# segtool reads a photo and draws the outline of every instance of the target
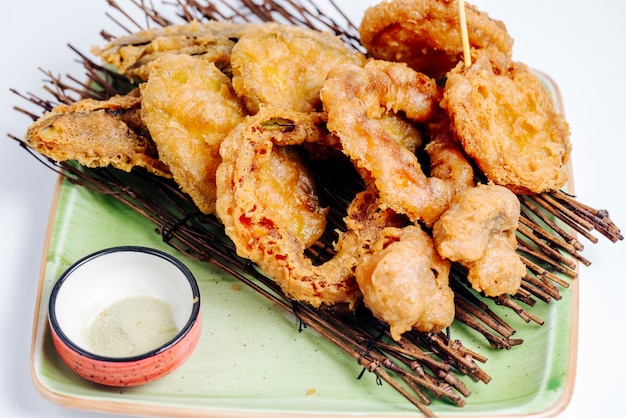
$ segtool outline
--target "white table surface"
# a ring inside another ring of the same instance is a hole
[[[24,103],[10,92],[9,87],[24,92],[40,93],[41,67],[59,74],[82,74],[73,54],[66,45],[70,43],[86,53],[93,44],[101,44],[100,29],[113,26],[105,16],[108,7],[105,0],[36,0],[4,1],[0,7],[3,62],[0,69],[0,279],[0,414],[4,417],[105,417],[100,413],[68,409],[49,402],[37,392],[31,379],[29,354],[36,293],[48,217],[57,177],[9,139],[6,134],[22,135],[30,120],[13,110],[13,105]],[[574,181],[579,200],[597,208],[607,208],[616,224],[626,229],[626,206],[623,201],[626,157],[626,2],[619,0],[599,0],[591,2],[530,0],[519,1],[477,0],[473,2],[494,17],[504,21],[515,40],[514,58],[549,74],[560,87],[566,115],[572,130]],[[625,345],[623,320],[626,291],[624,260],[626,244],[601,239],[598,245],[588,245],[583,254],[594,263],[580,272],[579,340],[576,384],[573,397],[561,417],[611,417],[619,415],[626,387],[626,362],[622,356]],[[337,0],[358,21],[363,9],[377,1]]]

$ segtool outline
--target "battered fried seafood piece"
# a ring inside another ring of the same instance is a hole
[[[512,192],[502,186],[492,185],[480,185],[461,192],[455,198],[450,207],[433,226],[433,239],[437,250],[441,256],[461,264],[468,268],[468,278],[473,288],[489,296],[495,296],[507,293],[512,294],[516,293],[526,272],[526,268],[515,251],[517,243],[515,233],[517,227],[520,210],[519,200]]]
[[[150,78],[141,86],[142,98],[142,107],[141,116],[157,146],[161,158],[169,167],[177,184],[188,194],[203,213],[211,214],[215,212],[216,186],[215,173],[220,161],[219,148],[222,141],[236,125],[242,121],[245,115],[241,105],[233,91],[228,77],[218,70],[214,64],[202,59],[187,55],[165,55],[150,64]]]
[[[212,21],[203,23],[194,21],[187,24],[167,26],[162,28],[153,28],[117,38],[101,48],[97,47],[92,48],[92,52],[132,80],[146,80],[148,76],[148,64],[165,54],[183,54],[197,56],[214,63],[221,69],[228,69],[230,64],[230,53],[237,40],[247,32],[253,29],[258,25],[247,23],[237,23]]]
[[[38,152],[58,162],[63,161],[74,160],[83,166],[93,168],[111,166],[128,172],[135,167],[143,167],[153,174],[166,177],[171,177],[170,169],[159,159],[157,149],[140,118],[141,100],[136,94],[126,96],[115,96],[105,101],[86,99],[70,105],[60,105],[33,123],[28,129],[25,136],[27,144]]]
[[[476,186],[474,169],[471,164],[467,159],[464,153],[461,145],[451,129],[449,120],[443,112],[438,112],[441,113],[431,121],[426,124],[430,139],[425,148],[430,160],[430,175],[448,182],[452,185],[455,194],[470,187]]]
[[[359,28],[361,42],[371,56],[378,59],[406,63],[412,68],[438,79],[442,77],[463,59],[463,48],[460,30],[459,13],[457,2],[450,0],[391,0],[382,2],[366,10]],[[490,49],[499,52],[510,59],[513,42],[502,22],[492,19],[485,13],[466,3],[466,14],[469,42],[472,49]]]
[[[265,189],[274,186],[274,181],[265,169],[277,148],[301,144],[306,141],[323,142],[328,134],[320,127],[324,120],[316,113],[301,113],[263,107],[260,112],[239,125],[224,141],[220,150],[223,160],[217,171],[218,196],[216,210],[227,234],[236,246],[237,254],[255,263],[270,277],[277,282],[288,297],[317,307],[339,305],[353,309],[362,298],[354,277],[354,269],[358,259],[384,226],[395,225],[396,215],[389,211],[380,210],[375,191],[370,189],[358,195],[350,205],[346,219],[347,232],[340,235],[335,246],[336,256],[319,266],[304,254],[313,237],[294,227],[294,223],[319,225],[321,234],[320,214],[324,213],[311,186],[312,182],[305,167],[301,167],[291,175],[283,177],[282,186],[273,191],[273,196],[266,196]],[[280,203],[269,201],[278,198]]]
[[[568,126],[563,117],[557,110],[550,94],[537,77],[523,64],[494,59],[492,55],[479,53],[474,64],[469,69],[460,64],[448,74],[441,105],[449,114],[455,131],[468,155],[473,158],[484,173],[494,183],[505,186],[519,194],[530,194],[559,189],[565,184],[567,177],[564,167],[569,158],[571,148]]]
[[[344,63],[350,63],[361,66],[365,64],[365,57],[360,53],[347,47],[341,39],[328,33],[300,27],[267,23],[248,33],[239,40],[232,50],[231,61],[233,76],[233,86],[238,95],[242,97],[249,112],[256,113],[263,104],[303,112],[309,112],[319,110],[321,106],[319,92],[329,69]]]
[[[393,339],[398,340],[404,332],[414,329],[423,332],[438,332],[451,324],[455,316],[454,293],[448,285],[450,263],[438,254],[429,235],[418,226],[408,226],[404,228],[385,228],[372,246],[372,253],[363,257],[356,269],[356,279],[363,296],[363,303],[376,317],[390,325],[390,332]]]
[[[321,98],[328,116],[327,128],[339,137],[343,151],[357,168],[369,172],[379,193],[382,204],[399,213],[407,215],[413,222],[421,220],[431,225],[448,206],[453,194],[453,187],[449,183],[437,178],[426,177],[415,154],[396,140],[393,134],[387,131],[384,121],[390,112],[403,112],[408,119],[418,122],[429,120],[436,110],[440,94],[434,80],[409,68],[404,64],[372,60],[363,67],[347,64],[336,67],[331,70],[321,92]]]

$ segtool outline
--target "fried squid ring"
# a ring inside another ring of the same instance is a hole
[[[460,64],[448,74],[441,105],[448,113],[452,121],[452,126],[465,151],[477,164],[489,180],[504,186],[519,194],[532,194],[561,188],[567,180],[567,174],[564,168],[570,153],[569,128],[564,118],[557,110],[550,94],[537,77],[525,65],[497,59],[489,54],[477,52],[475,61],[469,69]]]
[[[327,133],[321,128],[323,120],[318,113],[305,114],[263,107],[257,115],[249,117],[224,140],[220,149],[222,160],[217,172],[218,197],[216,207],[217,215],[223,224],[226,233],[236,245],[237,254],[257,264],[262,271],[277,282],[287,296],[314,306],[344,304],[352,310],[362,297],[354,278],[354,269],[357,261],[382,228],[395,225],[396,214],[381,209],[374,190],[367,190],[359,194],[350,205],[345,221],[348,230],[340,235],[335,246],[336,255],[328,261],[318,265],[305,255],[306,241],[291,224],[291,218],[317,218],[322,209],[312,190],[308,187],[307,170],[300,170],[297,182],[307,184],[302,193],[284,192],[280,204],[270,204],[263,192],[266,182],[271,181],[262,169],[272,157],[277,147],[301,144],[306,141],[323,142]],[[293,212],[295,215],[286,217],[279,212]]]
[[[404,64],[379,61],[370,61],[365,67],[342,65],[331,70],[321,92],[322,101],[328,116],[327,127],[340,138],[342,150],[353,162],[356,167],[369,172],[379,193],[382,204],[399,213],[407,215],[414,222],[421,220],[431,225],[448,206],[453,194],[453,187],[447,182],[437,178],[426,177],[415,154],[400,143],[387,131],[381,120],[390,112],[403,112],[408,119],[418,122],[428,120],[437,109],[440,92],[433,79],[411,69]]]
[[[457,2],[450,0],[392,0],[380,3],[366,10],[359,28],[361,42],[371,56],[377,59],[407,63],[411,68],[438,79],[442,77],[464,57]],[[485,13],[466,3],[466,17],[470,47],[474,49],[489,48],[510,58],[513,42],[502,22],[492,19]]]
[[[458,262],[468,268],[468,279],[475,290],[484,292],[488,296],[495,296],[507,293],[512,294],[516,293],[526,272],[525,266],[515,251],[517,244],[515,232],[517,228],[520,211],[519,199],[507,188],[496,185],[480,185],[465,190],[457,194],[450,207],[433,226],[433,240],[440,255],[452,261]]]
[[[360,53],[351,49],[339,38],[329,33],[293,26],[267,23],[244,35],[233,48],[231,56],[234,89],[243,99],[248,111],[254,115],[263,104],[304,112],[318,111],[321,107],[319,92],[329,69],[344,63],[350,63],[363,66],[366,58]]]

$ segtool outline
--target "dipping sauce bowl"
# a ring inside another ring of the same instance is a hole
[[[102,250],[89,255],[76,262],[63,273],[53,287],[49,302],[48,317],[54,345],[62,360],[76,373],[86,379],[107,386],[134,386],[150,382],[165,376],[182,364],[191,354],[197,345],[201,331],[201,310],[200,293],[196,280],[185,265],[169,254],[150,248],[135,246],[121,246]]]

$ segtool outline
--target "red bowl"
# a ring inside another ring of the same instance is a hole
[[[183,263],[166,253],[151,248],[132,246],[122,246],[101,250],[81,259],[64,272],[54,286],[49,300],[48,317],[54,345],[62,360],[77,374],[90,381],[109,386],[134,386],[150,382],[165,376],[182,364],[191,354],[197,345],[201,331],[201,308],[199,288],[193,275]]]

